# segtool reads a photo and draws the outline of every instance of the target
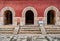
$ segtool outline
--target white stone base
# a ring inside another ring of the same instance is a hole
[[[19,35],[21,34],[17,35],[12,35],[14,34],[10,35],[6,34],[5,35],[1,34],[0,37],[0,41],[16,41],[14,40],[19,41],[60,41],[60,34],[58,35],[59,34],[54,35],[56,34],[51,35],[53,34],[48,35],[44,35],[36,34],[23,34]],[[56,38],[56,36],[57,36],[57,37]]]

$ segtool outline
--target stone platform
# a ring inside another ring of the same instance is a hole
[[[60,35],[58,34],[54,34],[50,35],[52,34],[47,35],[35,34],[15,34],[17,35],[11,34],[0,34],[0,41],[60,41]]]
[[[60,41],[60,26],[14,26],[8,25],[10,26],[5,25],[7,26],[0,26],[0,41]]]

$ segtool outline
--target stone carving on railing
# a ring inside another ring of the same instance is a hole
[[[17,41],[18,37],[17,35],[13,35],[11,39],[9,40],[12,41]]]
[[[42,34],[46,34],[46,30],[45,30],[43,21],[39,21],[39,23]]]
[[[18,34],[19,29],[19,25],[17,26],[16,26],[14,30],[14,34]]]
[[[32,41],[32,37],[29,37],[28,35],[27,40],[28,41]]]
[[[23,37],[16,35],[11,36],[13,37],[6,35],[0,35],[0,41],[60,41],[60,37],[52,36],[46,35],[44,36],[45,35],[41,36],[29,36]],[[20,37],[20,38],[19,39],[19,37]]]
[[[0,41],[3,41],[4,37],[1,37],[0,35]]]

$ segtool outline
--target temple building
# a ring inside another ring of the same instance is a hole
[[[3,34],[14,34],[12,33],[16,31],[14,29],[18,28],[17,33],[18,34],[43,34],[41,33],[50,34],[60,34],[60,26],[59,28],[60,24],[60,11],[59,13],[60,7],[59,9],[60,5],[59,0],[54,0],[56,1],[52,0],[51,1],[49,0],[44,1],[46,0],[1,0],[0,3],[0,26],[1,30],[0,33]],[[46,30],[43,30],[44,29]]]
[[[32,36],[30,35],[35,36],[46,35],[50,35],[57,36],[55,35],[59,36],[60,34],[60,0],[0,0],[0,34],[3,35],[20,35],[21,37],[21,35],[25,37],[24,35],[28,36]],[[31,38],[27,37],[28,38],[27,41],[31,41],[32,40],[28,40],[32,38],[30,37]]]

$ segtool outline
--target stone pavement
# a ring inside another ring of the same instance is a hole
[[[55,36],[45,35],[0,35],[0,41],[60,41],[60,37],[56,36],[58,37]]]

